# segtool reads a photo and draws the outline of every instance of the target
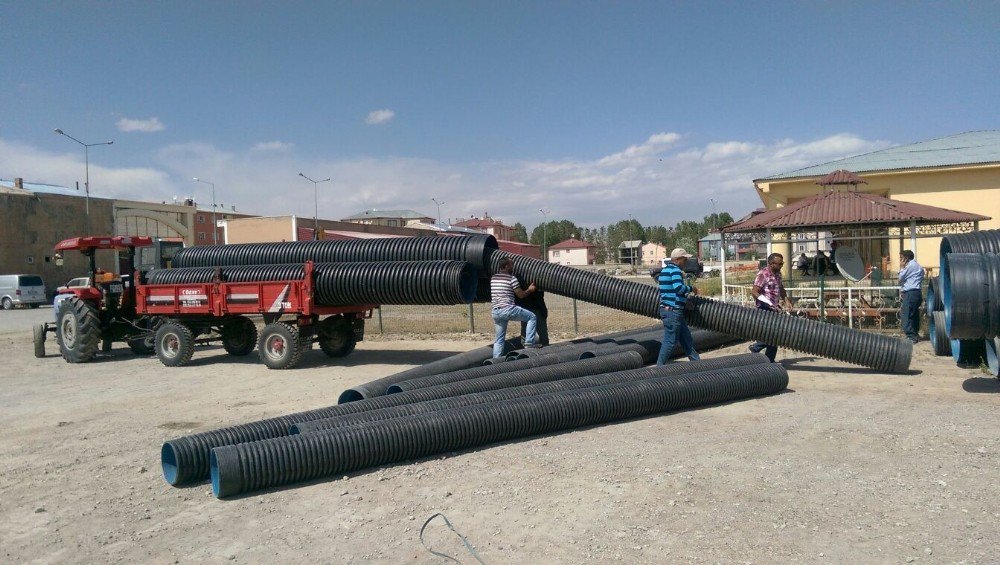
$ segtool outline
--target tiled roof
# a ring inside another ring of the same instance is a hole
[[[850,171],[842,169],[839,169],[824,176],[815,182],[816,184],[824,186],[839,185],[849,185],[868,184],[868,182],[863,178]]]
[[[381,219],[386,218],[393,219],[397,218],[406,219],[423,219],[432,217],[410,210],[406,209],[404,210],[369,210],[344,218],[343,221],[363,219]]]
[[[570,238],[568,239],[548,247],[548,249],[574,249],[591,248],[596,246],[591,243],[574,238]]]
[[[807,228],[855,224],[907,225],[914,220],[920,225],[990,220],[985,216],[896,200],[867,193],[850,191],[828,191],[773,210],[754,215],[741,221],[724,227],[722,231],[729,233],[753,231],[762,231],[766,229]]]
[[[756,180],[765,182],[775,180],[824,175],[839,169],[844,169],[860,173],[881,171],[995,163],[1000,163],[1000,129],[968,132],[941,138],[906,145],[902,145],[787,172]]]

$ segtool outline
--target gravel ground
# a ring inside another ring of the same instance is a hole
[[[999,381],[933,356],[926,341],[916,347],[913,376],[891,376],[784,351],[778,357],[790,370],[790,390],[780,395],[563,433],[442,456],[224,501],[214,499],[207,484],[175,489],[162,481],[158,449],[165,438],[331,404],[344,388],[479,345],[482,339],[367,340],[347,359],[331,360],[314,350],[295,371],[268,371],[252,357],[233,362],[218,348],[199,348],[190,367],[166,369],[154,358],[137,358],[121,347],[94,363],[71,366],[52,354],[39,361],[32,356],[29,324],[52,314],[45,309],[0,313],[0,342],[6,352],[0,399],[0,561],[7,562],[444,562],[420,546],[420,524],[435,512],[443,512],[489,562],[967,562],[997,562],[1000,470]],[[430,547],[470,562],[458,539],[439,522],[432,522],[425,537]],[[745,351],[740,345],[710,355]]]

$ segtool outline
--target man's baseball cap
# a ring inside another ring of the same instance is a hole
[[[681,248],[676,248],[671,251],[670,257],[672,260],[684,257],[690,258],[694,255],[689,254],[685,249]]]

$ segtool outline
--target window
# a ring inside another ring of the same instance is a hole
[[[198,224],[199,223],[205,223],[205,216],[200,214],[197,217]]]
[[[28,264],[33,264],[34,262],[34,256],[28,256],[27,255],[26,260]]]
[[[198,240],[200,240],[202,241],[206,239],[206,235],[205,232],[197,232]]]
[[[397,227],[399,224],[397,220],[394,220],[390,219],[392,220],[387,220],[387,226],[392,227]]]
[[[553,251],[552,252],[554,257],[558,257],[560,256],[560,252],[559,250],[555,250]]]

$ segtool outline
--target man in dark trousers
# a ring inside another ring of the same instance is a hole
[[[544,297],[544,292],[536,286],[536,290],[532,293],[528,293],[524,296],[515,298],[516,305],[533,313],[536,317],[536,323],[537,345],[546,346],[550,345],[547,327],[547,316],[548,312]],[[527,321],[521,321],[521,336],[527,336]],[[520,286],[521,290],[526,292],[529,286],[523,278],[519,278]]]
[[[903,250],[899,255],[901,268],[898,274],[901,294],[901,304],[899,317],[905,337],[913,343],[917,343],[919,339],[920,317],[920,306],[922,302],[921,287],[924,274],[923,268],[915,261],[913,250]]]
[[[766,266],[758,272],[753,283],[752,294],[758,309],[780,312],[783,306],[791,309],[791,304],[787,296],[782,279],[783,256],[777,252],[768,256]],[[777,346],[757,341],[749,347],[750,351],[756,353],[763,351],[771,363],[775,362]]]

